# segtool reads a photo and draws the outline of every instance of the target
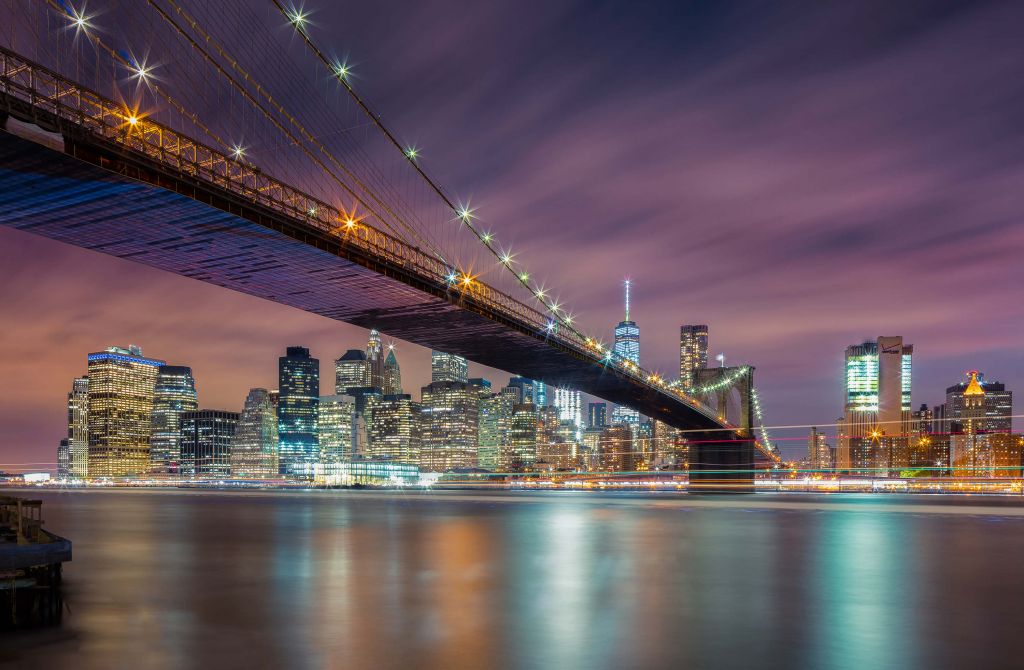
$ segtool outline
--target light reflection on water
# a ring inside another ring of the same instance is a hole
[[[41,493],[48,527],[74,540],[75,560],[64,568],[69,610],[62,628],[0,637],[0,664],[16,667],[137,668],[235,667],[270,668],[613,668],[686,667],[871,668],[1013,667],[1022,625],[1024,522],[1019,506],[965,512],[963,504],[1014,505],[1016,501],[937,498],[772,496],[715,499],[667,495],[552,493],[386,495],[355,492],[277,494],[114,491]],[[758,501],[804,501],[792,510],[760,505]]]

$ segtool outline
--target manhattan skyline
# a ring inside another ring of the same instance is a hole
[[[394,7],[356,8],[361,33],[344,36],[361,86],[420,145],[431,168],[472,196],[481,218],[516,244],[522,255],[607,343],[622,314],[619,282],[628,274],[634,282],[632,317],[642,330],[643,365],[669,373],[678,368],[678,327],[685,323],[708,323],[712,352],[725,352],[729,362],[754,364],[769,424],[830,423],[841,413],[842,349],[880,334],[901,334],[915,348],[913,404],[933,403],[970,368],[1015,388],[1023,387],[1019,338],[1024,322],[1014,291],[1024,275],[1012,255],[1024,239],[1010,190],[1023,168],[1012,154],[1012,120],[1024,107],[1014,88],[991,85],[1019,69],[1021,57],[1006,40],[1021,11],[1009,4],[949,4],[877,14],[878,5],[802,11],[809,38],[796,33],[788,5],[749,16],[734,9],[705,10],[671,33],[657,27],[667,8],[583,12],[572,3],[530,13],[497,41],[492,38],[511,8],[459,13],[452,33],[454,10],[404,22],[380,45],[371,36]],[[272,384],[275,359],[286,345],[308,345],[324,362],[365,341],[366,331],[164,273],[5,229],[0,231],[0,264],[10,272],[1,293],[5,326],[0,356],[2,440],[10,460],[50,460],[70,377],[82,373],[83,353],[132,342],[169,362],[193,366],[204,405],[239,409],[249,387]],[[399,342],[406,388],[419,388],[429,376],[429,351]],[[643,43],[612,40],[620,21],[649,38]],[[330,9],[311,16],[323,25],[343,25]],[[403,39],[416,58],[386,58]],[[503,380],[503,376],[475,365],[470,374]],[[841,37],[850,24],[861,32],[855,44]],[[949,65],[949,45],[961,45],[954,69]],[[545,40],[570,25],[573,37]],[[741,56],[728,46],[746,40]],[[929,87],[913,86],[927,71]],[[800,55],[813,48],[813,65]]]

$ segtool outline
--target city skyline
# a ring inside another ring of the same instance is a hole
[[[473,195],[474,205],[581,314],[581,319],[607,341],[622,309],[613,297],[622,275],[630,275],[639,289],[631,311],[644,334],[644,363],[667,373],[677,368],[678,325],[705,322],[713,331],[713,350],[755,367],[769,424],[830,423],[840,414],[841,347],[881,333],[895,333],[916,344],[914,406],[939,402],[939,389],[959,380],[961,371],[981,368],[1013,389],[1023,386],[1018,333],[1024,330],[1024,317],[1010,306],[1021,269],[1010,254],[1023,234],[999,193],[1015,173],[984,144],[992,107],[1007,124],[1023,105],[1013,90],[975,85],[1011,71],[994,39],[977,44],[937,81],[938,91],[916,95],[902,91],[946,57],[946,44],[967,42],[996,26],[1012,26],[1019,10],[1007,4],[984,3],[933,12],[921,7],[890,9],[880,26],[868,5],[812,9],[808,19],[824,26],[855,25],[865,34],[886,35],[893,46],[879,62],[868,47],[791,33],[786,49],[755,31],[753,25],[784,26],[788,8],[763,8],[747,20],[709,10],[692,24],[710,39],[747,39],[749,60],[736,59],[698,39],[681,46],[645,8],[617,17],[597,13],[584,22],[593,30],[566,41],[541,60],[528,48],[530,38],[556,30],[565,16],[579,18],[579,7],[540,11],[494,46],[483,37],[493,26],[509,24],[506,8],[487,8],[466,16],[458,42],[429,40],[412,30],[402,36],[422,54],[416,62],[386,59],[366,35],[345,35],[359,59],[358,80],[401,126],[422,140],[423,155],[452,182]],[[212,407],[234,406],[253,384],[274,385],[263,372],[251,376],[240,361],[266,360],[288,343],[305,342],[325,359],[337,355],[332,343],[365,341],[366,331],[5,229],[0,230],[0,262],[12,272],[3,290],[5,320],[19,325],[4,334],[0,365],[8,382],[0,397],[1,439],[13,460],[28,461],[49,450],[75,352],[135,341],[171,360],[193,365]],[[470,71],[445,66],[456,46],[477,51],[498,75],[521,71],[509,93],[485,84],[488,94],[430,107],[436,93],[414,83],[423,71],[444,79],[442,88],[464,90],[473,80]],[[552,67],[570,78],[569,94],[592,90],[584,105],[571,106],[587,123],[537,128],[537,114],[565,102],[556,92],[533,112],[514,96]],[[634,146],[651,153],[626,179],[622,197],[603,195],[608,170]],[[802,136],[775,146],[793,120],[791,106],[816,72],[842,83],[824,85],[801,106]],[[523,111],[528,142],[496,145],[489,129],[513,117]],[[649,31],[649,42],[606,49],[615,18]],[[938,101],[956,100],[957,112],[906,130],[903,120],[920,116]],[[601,78],[583,65],[596,55],[604,67],[623,74],[617,91],[594,86]],[[388,16],[388,6],[352,9],[346,18],[372,29]],[[794,42],[824,53],[813,72],[792,56]],[[422,386],[427,368],[419,355],[409,358],[406,388]],[[897,139],[915,159],[906,173],[884,149]],[[23,361],[24,342],[42,343],[55,353],[44,361]],[[649,119],[645,131],[624,142],[608,129]],[[705,131],[683,144],[685,155],[661,138],[696,129]],[[591,221],[587,235],[547,225],[555,220]],[[535,191],[537,165],[545,166],[557,188]],[[986,186],[970,176],[980,164],[1001,175]],[[895,287],[922,288],[913,299],[883,300]],[[756,96],[759,117],[726,113]],[[319,9],[314,20],[340,26],[334,10]],[[793,167],[778,174],[764,161],[791,158]],[[566,245],[582,263],[561,264],[558,256]],[[941,170],[925,159],[936,150],[948,156]],[[995,267],[1004,268],[1006,281],[984,283]],[[562,193],[576,194],[572,207],[551,202]],[[451,124],[451,115],[480,118],[479,124]],[[668,101],[654,92],[670,82],[676,91]],[[956,198],[937,215],[926,204]],[[844,194],[827,202],[811,197],[817,192]],[[699,76],[685,74],[695,61],[706,65]],[[760,67],[769,67],[773,88],[766,89]],[[633,213],[638,200],[647,204],[643,217]],[[675,187],[681,183],[700,184],[700,192]],[[681,238],[675,245],[661,242],[670,233]],[[423,14],[423,27],[440,20]],[[858,282],[842,279],[856,269]],[[472,375],[497,376],[475,368]]]

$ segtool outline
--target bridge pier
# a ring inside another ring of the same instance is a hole
[[[706,493],[754,493],[755,451],[754,438],[723,440],[721,433],[713,433],[694,439],[689,448],[689,490],[693,492]]]

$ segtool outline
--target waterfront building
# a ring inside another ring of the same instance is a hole
[[[310,356],[308,348],[295,346],[287,348],[285,356],[279,358],[278,445],[280,474],[300,478],[312,478],[315,466],[319,459],[318,428],[319,360]]]
[[[335,361],[335,394],[339,395],[348,393],[351,388],[369,387],[371,376],[365,351],[357,349],[350,349],[341,357]]]
[[[252,388],[248,393],[231,445],[231,477],[237,479],[273,479],[279,476],[278,451],[278,435],[276,395],[263,388]]]
[[[652,424],[653,456],[653,465],[655,469],[685,469],[688,462],[688,447],[682,433],[677,429],[659,420],[654,420]]]
[[[468,362],[464,357],[438,351],[431,351],[431,382],[443,382],[466,383],[468,379]]]
[[[561,387],[555,387],[553,395],[553,406],[556,410],[560,421],[571,422],[573,434],[572,440],[577,443],[582,437],[583,424],[582,413],[582,397],[580,392],[572,389]]]
[[[808,453],[807,457],[808,465],[811,469],[831,469],[833,466],[833,457],[832,448],[827,441],[827,435],[818,432],[817,427],[812,427],[808,442]]]
[[[627,424],[613,424],[602,429],[599,444],[599,468],[605,472],[617,472],[632,471],[634,467],[633,438],[633,430]]]
[[[607,424],[607,404],[604,402],[590,402],[588,405],[588,410],[587,429],[602,428]]]
[[[983,428],[989,421],[986,411],[986,392],[981,384],[976,371],[971,371],[969,382],[963,389],[954,406],[947,399],[947,407],[953,406],[958,416],[956,421],[951,423],[951,453],[954,476],[991,476],[993,472],[994,458],[990,436]]]
[[[70,442],[70,438],[64,438],[59,441],[57,452],[57,477],[61,480],[66,480],[71,478],[71,463]]]
[[[67,398],[67,409],[68,425],[67,436],[69,444],[69,465],[68,470],[69,478],[76,479],[85,479],[88,475],[88,449],[89,445],[88,428],[88,377],[78,377],[73,380],[72,387]]]
[[[627,279],[624,283],[625,291],[625,319],[615,326],[614,335],[613,354],[616,361],[628,361],[639,366],[640,360],[640,330],[636,323],[630,319],[630,293],[631,281]],[[640,422],[640,416],[637,411],[617,404],[612,410],[612,422],[625,424],[636,427]]]
[[[443,472],[456,468],[477,467],[478,415],[479,390],[468,382],[450,381],[435,381],[421,389],[421,427],[422,431],[421,464],[422,469],[429,472]]]
[[[888,472],[908,464],[911,418],[912,345],[905,345],[900,336],[883,336],[874,341],[850,346],[846,349],[845,410],[840,431],[836,456],[836,467],[843,470],[872,470]]]
[[[338,464],[352,459],[355,421],[355,399],[352,395],[334,395],[318,397],[318,417],[317,432],[319,453],[318,462],[326,474],[335,473]]]
[[[388,353],[384,363],[382,393],[384,396],[393,395],[398,395],[403,394],[400,368],[395,353],[393,345],[389,345]]]
[[[180,448],[180,474],[184,477],[224,479],[231,477],[231,446],[240,417],[239,413],[220,410],[206,410],[184,411],[180,416],[181,431]]]
[[[505,471],[520,471],[532,467],[537,458],[538,422],[538,410],[532,402],[513,404],[512,409],[508,435],[508,448],[502,455],[501,469]]]
[[[933,425],[935,417],[934,411],[925,404],[921,404],[918,410],[914,411],[911,416],[911,431],[916,435],[924,434],[933,432]]]
[[[419,428],[420,405],[412,400],[411,396],[406,394],[383,395],[379,401],[372,405],[369,424],[369,457],[374,460],[386,460],[418,466],[421,459],[421,436]]]
[[[708,368],[708,355],[709,329],[707,325],[681,325],[680,330],[680,383],[683,389],[690,389],[697,385],[697,370]]]
[[[501,470],[503,461],[502,452],[507,450],[509,445],[508,438],[513,406],[515,402],[514,394],[508,393],[498,393],[482,396],[479,401],[478,418],[478,467],[494,471]]]
[[[150,449],[150,472],[154,474],[179,474],[181,455],[180,445],[181,431],[180,418],[182,413],[198,409],[196,386],[190,367],[164,365],[159,368],[155,384],[151,426]]]
[[[370,387],[351,387],[347,393],[354,399],[354,409],[351,458],[370,458],[370,445],[372,429],[372,410],[382,399],[381,390]]]
[[[956,424],[961,423],[964,418],[965,393],[973,374],[984,393],[984,416],[975,420],[975,429],[980,433],[1003,433],[1008,434],[1012,432],[1012,391],[1006,389],[1003,383],[995,381],[986,381],[984,374],[980,372],[967,372],[967,379],[946,389],[946,401],[943,407],[943,418],[946,424],[944,429],[937,432],[957,432]]]
[[[385,361],[380,333],[373,328],[369,333],[368,343],[366,349],[366,356],[368,376],[366,385],[376,389],[383,389],[384,383],[384,371]]]
[[[139,347],[132,345],[127,348],[111,347],[88,355],[88,381],[87,402],[88,430],[88,475],[91,479],[130,477],[145,474],[149,468],[151,422],[156,381],[159,369],[165,362],[161,360],[144,358]]]
[[[992,453],[993,469],[993,476],[1007,478],[1019,478],[1022,474],[1022,455],[1024,455],[1024,436],[1018,434],[998,433],[990,433],[986,436]]]
[[[581,468],[590,471],[595,471],[600,469],[600,442],[604,427],[595,427],[586,429],[583,433],[581,451]]]
[[[329,486],[350,486],[354,485],[398,487],[405,486],[415,486],[420,482],[421,472],[419,465],[388,460],[359,459],[339,464],[336,473],[329,474],[321,473],[316,476],[317,483]]]
[[[949,474],[951,441],[951,436],[947,433],[922,433],[911,437],[909,467],[923,469],[927,476],[944,476]]]

